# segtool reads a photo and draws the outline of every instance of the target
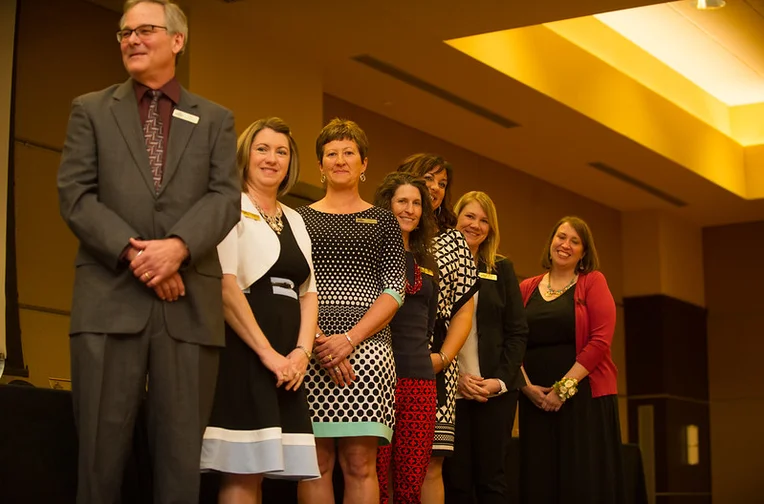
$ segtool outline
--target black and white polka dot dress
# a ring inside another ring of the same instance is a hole
[[[462,233],[454,229],[446,229],[435,238],[433,245],[433,253],[439,269],[439,282],[438,315],[432,342],[432,351],[437,352],[441,349],[451,319],[459,310],[478,290],[478,274],[472,254]],[[433,451],[434,456],[450,455],[454,448],[456,393],[459,367],[458,360],[455,356],[450,366],[436,376],[438,403]]]
[[[392,212],[376,207],[350,214],[324,213],[308,207],[302,207],[297,210],[303,217],[312,242],[312,255],[317,286],[319,306],[319,327],[327,335],[343,333],[352,329],[382,293],[388,293],[402,303],[405,285],[405,257],[400,228]],[[383,330],[361,342],[350,356],[350,362],[357,377],[350,386],[340,387],[334,384],[326,371],[313,358],[305,380],[315,437],[332,437],[376,436],[387,442],[391,440],[394,423],[394,392],[396,380],[390,329],[386,326]]]

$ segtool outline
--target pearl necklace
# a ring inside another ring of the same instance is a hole
[[[551,274],[547,274],[547,281],[546,292],[547,296],[553,297],[557,297],[561,295],[567,291],[574,284],[578,277],[578,274],[575,274],[567,285],[561,289],[557,290],[556,289],[552,289],[551,284]]]
[[[277,210],[276,215],[272,216],[265,212],[251,195],[252,194],[247,193],[248,197],[262,217],[263,217],[266,222],[277,235],[280,235],[283,229],[283,224],[282,217],[283,213],[281,207],[276,203]]]

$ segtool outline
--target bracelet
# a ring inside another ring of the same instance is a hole
[[[294,348],[302,350],[309,361],[311,360],[311,353],[302,345],[296,345],[296,347]]]
[[[356,350],[356,346],[354,345],[352,340],[348,333],[349,332],[345,332],[344,335],[354,351]]]
[[[563,377],[562,379],[555,383],[552,387],[557,394],[561,401],[564,402],[574,396],[577,392],[578,379],[567,377]]]
[[[438,354],[440,357],[442,361],[443,367],[444,369],[448,368],[450,364],[450,360],[447,355],[443,351],[439,351]]]

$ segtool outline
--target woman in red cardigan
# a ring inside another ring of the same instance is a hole
[[[591,231],[584,221],[576,217],[564,217],[553,228],[543,252],[542,265],[548,273],[522,281],[521,288],[529,330],[527,349],[523,366],[526,381],[520,401],[521,501],[534,504],[559,503],[623,503],[620,425],[618,415],[616,370],[610,351],[616,320],[616,308],[604,275],[598,271],[599,262]]]

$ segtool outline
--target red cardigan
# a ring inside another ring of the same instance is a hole
[[[595,271],[588,274],[580,274],[575,289],[576,347],[576,361],[589,371],[589,379],[593,398],[617,393],[617,369],[611,357],[611,347],[616,321],[616,310],[615,303],[604,276],[601,272]],[[522,280],[520,287],[525,306],[531,295],[541,282],[543,275]]]

